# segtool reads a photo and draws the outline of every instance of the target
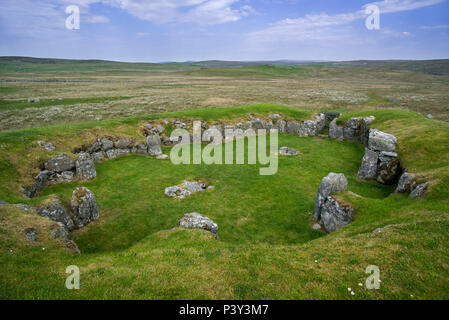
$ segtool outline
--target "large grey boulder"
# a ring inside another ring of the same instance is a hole
[[[43,170],[34,178],[34,182],[31,186],[25,193],[27,197],[32,198],[36,196],[45,186],[47,183],[49,178],[52,173],[51,171],[47,170]]]
[[[101,145],[101,149],[106,152],[114,147],[114,143],[110,139],[104,138],[103,137],[100,141]]]
[[[343,129],[343,135],[345,140],[358,141],[360,140],[361,130],[361,126],[362,118],[360,117],[353,117],[346,121],[346,122]]]
[[[69,230],[73,230],[75,226],[72,220],[68,214],[65,208],[60,205],[59,202],[54,202],[42,208],[38,209],[38,213],[40,216],[48,218],[56,222],[60,222],[61,223]]]
[[[362,160],[362,163],[360,168],[358,172],[358,177],[361,179],[373,179],[376,177],[378,168],[378,160],[379,156],[378,153],[369,149],[365,148],[365,154]]]
[[[326,232],[330,233],[352,222],[353,215],[354,211],[352,207],[346,206],[341,206],[335,198],[331,197],[327,197],[323,203],[321,209],[321,223],[326,231]]]
[[[152,156],[156,156],[162,154],[161,145],[161,140],[159,135],[150,135],[147,137],[147,141],[148,153]]]
[[[118,149],[128,149],[132,147],[133,143],[132,139],[121,139],[116,142],[115,143],[115,147]]]
[[[404,172],[401,176],[398,183],[395,193],[409,193],[415,188],[416,184],[416,180],[415,175]]]
[[[74,189],[70,203],[74,223],[76,227],[80,228],[95,220],[99,219],[99,211],[95,196],[92,191],[84,187]]]
[[[327,176],[323,178],[319,187],[316,199],[316,203],[314,216],[317,221],[320,218],[321,208],[327,197],[333,193],[339,191],[343,192],[346,191],[348,183],[346,178],[343,174],[331,173]]]
[[[64,153],[65,154],[61,154],[56,157],[49,160],[45,163],[45,169],[51,171],[59,173],[64,171],[68,171],[72,170],[75,166],[74,162],[68,155]]]
[[[372,150],[380,151],[395,152],[396,149],[397,139],[394,135],[389,134],[376,129],[370,129],[369,134],[368,144],[368,148]]]
[[[96,172],[94,160],[92,158],[88,153],[82,152],[78,154],[77,155],[77,159],[75,163],[76,169],[76,174],[79,180],[90,180],[96,178]]]
[[[335,119],[331,121],[329,125],[329,137],[335,139],[343,140],[343,127],[337,125],[337,119]]]
[[[411,199],[421,198],[425,196],[424,195],[428,187],[428,183],[423,183],[414,188],[411,192],[409,196],[410,200]]]
[[[105,155],[106,155],[104,151],[99,151],[92,153],[92,159],[95,163],[98,162],[103,161],[105,159]]]
[[[183,228],[194,229],[201,229],[209,231],[213,234],[216,239],[218,239],[218,225],[209,218],[205,216],[203,216],[195,212],[191,213],[188,213],[183,216],[179,222],[179,226]]]

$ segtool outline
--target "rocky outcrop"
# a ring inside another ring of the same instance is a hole
[[[90,180],[96,178],[96,171],[94,161],[90,155],[90,154],[83,152],[77,154],[77,159],[75,163],[76,169],[76,174],[78,179],[83,180]]]
[[[344,192],[347,188],[347,178],[342,174],[331,173],[323,179],[320,185],[316,199],[316,203],[314,216],[315,220],[320,222],[326,232],[330,233],[348,224],[352,221],[354,211],[350,206],[342,205],[330,194],[339,191]]]
[[[205,216],[200,215],[199,213],[194,212],[192,213],[188,213],[183,216],[183,218],[181,218],[179,222],[179,226],[183,228],[194,229],[201,229],[206,230],[212,233],[217,240],[218,238],[218,225],[209,218]]]
[[[40,216],[48,218],[56,222],[62,223],[68,230],[72,230],[76,227],[75,226],[72,220],[64,207],[62,207],[58,201],[55,202],[50,204],[38,210],[38,213]]]
[[[71,210],[74,223],[77,228],[80,228],[99,218],[99,211],[95,196],[92,191],[84,187],[80,187],[82,188],[77,188],[73,191],[72,196],[70,203]]]

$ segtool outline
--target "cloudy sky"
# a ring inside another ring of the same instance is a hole
[[[418,59],[449,58],[449,0],[387,0],[370,2],[362,0],[0,0],[0,55],[15,55],[41,57],[95,59],[156,62],[218,59],[223,60],[275,60],[280,59],[313,60],[398,59]],[[376,5],[380,11],[380,29],[370,30],[365,26],[368,15],[365,10],[368,5]],[[66,8],[71,5],[77,5],[80,11],[80,28],[72,30],[66,28],[67,13]]]

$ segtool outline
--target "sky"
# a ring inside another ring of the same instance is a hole
[[[335,61],[369,59],[428,59],[449,58],[449,0],[383,0],[379,1],[349,0],[0,0],[0,56],[23,56],[80,59],[99,59],[136,62],[153,62],[219,60],[251,61],[262,60],[330,60]],[[79,29],[74,29],[73,11],[65,12],[68,6],[76,6],[79,10]]]

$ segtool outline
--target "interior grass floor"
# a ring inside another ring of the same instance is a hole
[[[100,211],[100,219],[71,234],[81,250],[81,255],[74,254],[65,248],[62,242],[50,236],[52,221],[8,205],[0,205],[0,299],[449,299],[449,257],[449,147],[449,125],[411,112],[392,110],[377,110],[350,114],[356,116],[371,114],[377,117],[372,127],[395,135],[398,139],[398,153],[404,167],[431,184],[425,198],[413,200],[402,194],[393,194],[394,188],[373,182],[359,180],[356,176],[364,153],[363,146],[356,143],[319,137],[303,137],[279,134],[279,147],[286,146],[300,150],[297,156],[279,158],[278,172],[271,176],[259,176],[260,165],[174,165],[168,160],[159,160],[143,155],[129,155],[96,164],[97,178],[91,181],[60,184],[46,188],[38,197],[26,201],[20,193],[20,188],[32,173],[30,167],[53,155],[34,147],[36,140],[53,141],[57,148],[56,153],[69,152],[93,132],[99,135],[108,134],[138,138],[138,125],[151,118],[130,118],[69,125],[62,127],[45,127],[0,133],[0,197],[11,203],[26,203],[38,206],[51,197],[58,197],[66,206],[75,187],[84,186],[95,192]],[[355,209],[355,218],[352,223],[330,234],[311,229],[316,193],[322,178],[332,171],[346,174],[349,192],[335,194],[338,198],[350,204]],[[215,240],[210,231],[175,228],[183,214],[195,211],[207,216],[219,225],[219,240]],[[204,180],[215,188],[181,200],[166,197],[163,192],[166,187],[179,184],[186,180]],[[236,108],[241,114],[277,112],[307,117],[308,113],[282,106],[253,106]],[[234,112],[232,108],[195,111],[189,117],[212,120],[225,119]],[[80,290],[68,290],[65,285],[66,267],[76,265],[80,270]],[[366,289],[366,268],[371,265],[379,267],[381,283],[379,290]],[[35,228],[38,236],[34,242],[26,238],[23,231],[30,227]],[[156,115],[153,119],[177,117],[182,114]],[[383,231],[374,233],[375,229],[384,227]],[[163,148],[167,155],[171,148]]]

